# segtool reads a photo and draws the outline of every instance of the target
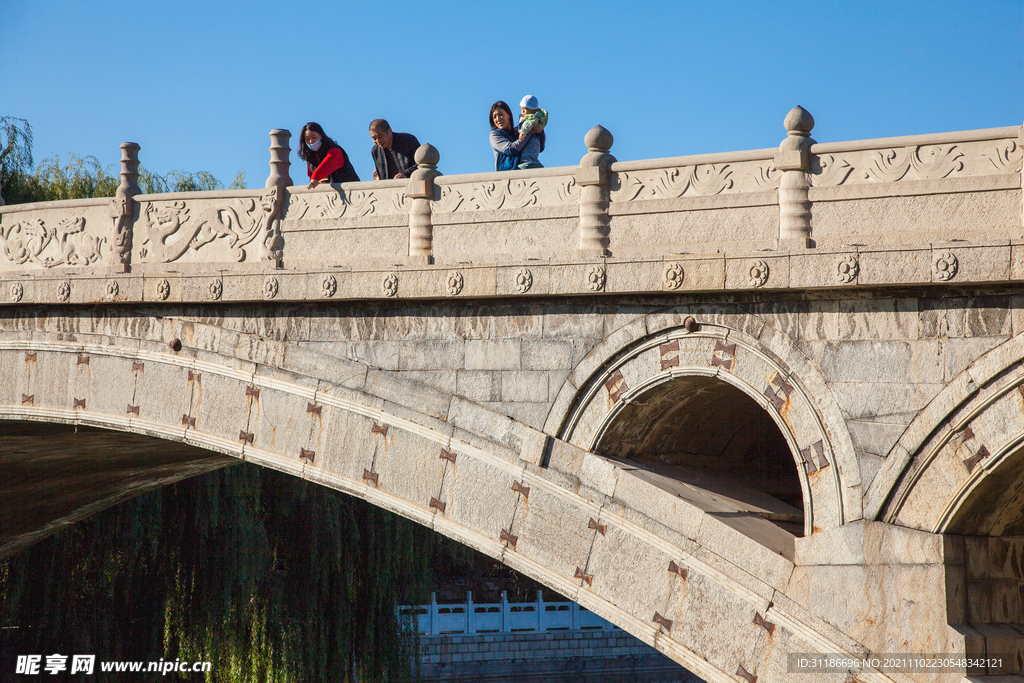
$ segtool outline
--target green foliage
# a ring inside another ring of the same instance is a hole
[[[248,465],[240,465],[197,477],[132,500],[98,514],[0,564],[0,632],[6,652],[96,653],[98,660],[155,660],[161,658],[213,662],[207,681],[287,683],[302,682],[401,681],[410,678],[414,638],[400,629],[395,606],[425,600],[436,535],[395,515],[304,480]]]
[[[98,159],[92,156],[80,157],[74,154],[69,154],[67,164],[61,167],[60,158],[56,155],[41,162],[31,178],[31,183],[38,188],[38,192],[44,195],[47,201],[94,197],[113,197],[120,182],[118,177],[102,167]]]
[[[28,172],[33,165],[32,152],[33,136],[31,126],[26,120],[9,116],[2,116],[0,120],[0,164],[0,171],[7,172]]]
[[[245,171],[244,168],[240,168],[234,180],[228,189],[246,189]]]
[[[164,176],[148,171],[145,167],[140,167],[139,178],[139,184],[143,193],[148,194],[175,192],[207,191],[224,189],[223,184],[211,174],[205,171],[189,172],[173,169]]]
[[[6,116],[0,119],[0,194],[8,204],[96,197],[113,197],[120,182],[118,164],[104,168],[96,157],[69,154],[67,164],[62,166],[58,155],[42,161],[33,172],[32,129],[26,120]],[[174,168],[164,176],[140,167],[138,184],[145,194],[218,190],[224,188],[223,184],[208,171],[189,172]],[[230,189],[245,189],[245,171],[241,168]]]

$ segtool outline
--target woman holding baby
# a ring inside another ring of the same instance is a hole
[[[493,104],[490,110],[489,121],[491,128],[490,141],[495,157],[495,170],[506,170],[543,168],[537,156],[544,150],[546,138],[543,129],[547,119],[547,112],[539,108],[536,96],[527,95],[521,102],[521,116],[518,127],[514,125],[511,109],[503,100]]]

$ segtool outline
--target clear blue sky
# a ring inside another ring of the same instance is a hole
[[[378,116],[440,149],[442,171],[450,174],[492,170],[493,160],[487,142],[489,105],[501,98],[515,107],[524,94],[535,94],[550,113],[548,149],[540,159],[548,166],[577,164],[584,152],[583,135],[596,123],[612,130],[615,156],[636,159],[777,146],[784,136],[782,118],[797,103],[814,114],[818,142],[1017,125],[1024,119],[1024,0],[747,2],[705,0],[701,2],[349,2],[157,2],[0,0],[0,114],[28,119],[35,132],[35,162],[55,154],[96,155],[104,165],[116,163],[121,141],[140,142],[142,164],[161,174],[174,168],[210,171],[227,185],[243,167],[250,187],[262,187],[269,172],[268,130],[282,126],[296,134],[307,120],[316,120],[348,151],[363,180],[372,175],[368,122]],[[306,183],[306,173],[293,154],[292,179]]]

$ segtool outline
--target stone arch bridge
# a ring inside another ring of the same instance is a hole
[[[1024,234],[1021,182],[1022,127],[838,143],[815,143],[810,114],[796,107],[786,118],[787,135],[780,148],[621,163],[611,155],[612,135],[598,126],[588,134],[580,167],[442,176],[436,149],[422,146],[413,179],[304,188],[290,186],[287,131],[272,131],[271,172],[266,189],[142,196],[136,186],[139,145],[122,144],[122,183],[115,198],[0,207],[0,458],[4,556],[121,499],[241,459],[303,477],[403,515],[526,573],[644,640],[709,681],[907,681],[1016,680],[1024,661]],[[935,673],[855,666],[818,673],[789,672],[788,657],[799,652],[861,656],[888,653],[999,654],[1002,662]]]

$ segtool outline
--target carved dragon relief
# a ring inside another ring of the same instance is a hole
[[[85,217],[72,217],[61,220],[56,227],[46,227],[42,219],[31,219],[6,226],[0,225],[0,247],[8,260],[19,265],[30,262],[49,268],[63,265],[80,266],[95,263],[100,259],[102,247],[107,238],[85,233],[86,221]]]
[[[208,207],[190,219],[190,211],[182,200],[165,204],[149,203],[145,211],[147,230],[140,254],[144,260],[151,260],[165,263],[175,261],[190,249],[198,251],[219,238],[226,238],[233,258],[239,262],[244,261],[247,255],[244,247],[261,235],[259,259],[280,259],[281,239],[279,221],[273,220],[278,208],[278,189],[272,188],[260,195],[258,202],[252,198],[231,200],[227,205]]]
[[[111,199],[110,208],[110,213],[113,223],[113,237],[112,252],[116,255],[117,263],[126,264],[130,261],[132,234],[133,201],[130,196],[119,196]]]

